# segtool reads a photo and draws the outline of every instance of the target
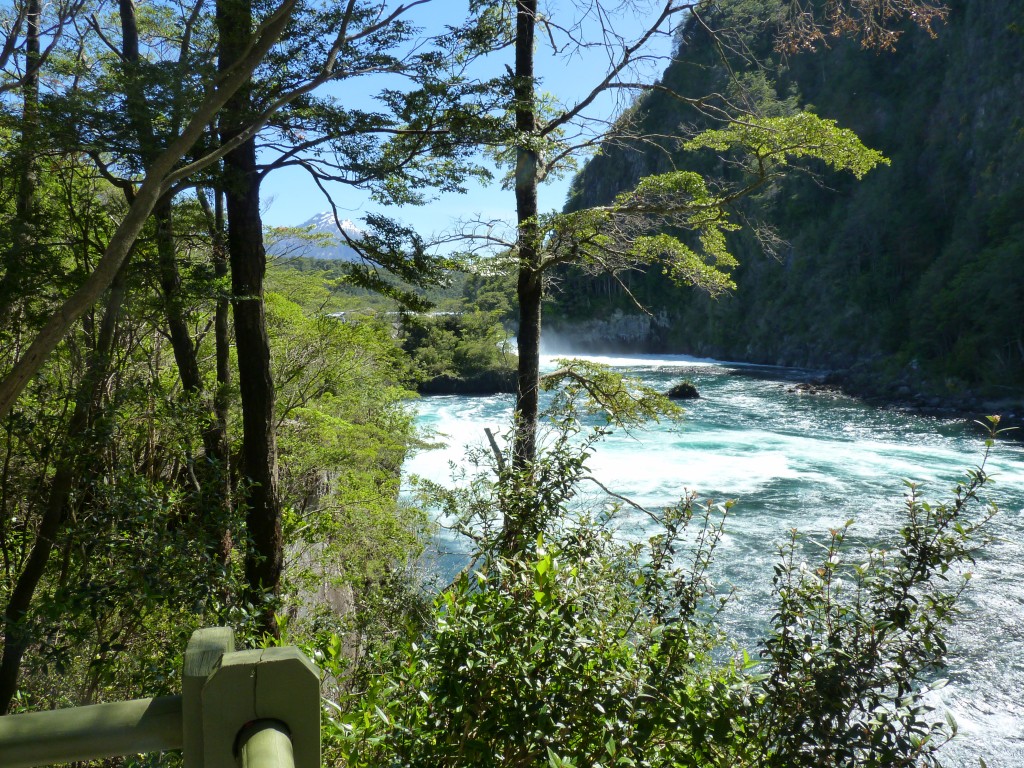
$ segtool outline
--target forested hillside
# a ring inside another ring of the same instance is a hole
[[[868,146],[881,150],[892,161],[858,181],[833,175],[792,177],[741,203],[743,216],[773,225],[782,240],[772,258],[746,228],[732,243],[740,262],[734,293],[713,300],[695,289],[676,287],[656,274],[626,276],[632,293],[658,318],[645,344],[653,349],[788,365],[849,369],[891,391],[907,386],[936,395],[998,398],[1020,392],[1024,377],[1024,231],[1018,210],[1024,191],[1024,107],[1019,98],[1024,82],[1024,7],[1005,0],[955,1],[935,40],[919,29],[907,29],[895,51],[863,51],[855,41],[831,41],[827,49],[784,57],[774,51],[770,34],[743,36],[727,57],[731,68],[744,74],[748,88],[741,94],[729,84],[722,58],[703,28],[691,20],[678,35],[679,56],[663,75],[663,83],[694,98],[717,91],[754,110],[782,112],[799,104],[854,130]],[[648,132],[670,137],[654,145],[606,147],[577,176],[570,208],[606,203],[642,176],[675,167],[728,172],[716,157],[680,152],[673,138],[707,122],[692,107],[656,91],[641,98],[630,115]],[[572,278],[562,287],[548,327],[572,333],[566,321],[606,315],[611,307],[638,314],[635,304],[611,278]],[[729,17],[714,17],[722,25],[769,14],[771,3],[753,2],[730,6]],[[740,56],[744,44],[757,63]]]

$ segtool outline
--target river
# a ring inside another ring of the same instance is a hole
[[[670,503],[691,489],[704,498],[737,500],[716,560],[714,579],[722,589],[735,589],[725,620],[733,635],[752,647],[766,618],[773,564],[790,528],[818,538],[853,517],[855,535],[877,541],[898,530],[906,478],[922,485],[929,500],[946,500],[951,487],[983,459],[984,434],[977,425],[872,407],[835,393],[805,394],[795,391],[792,371],[671,356],[588,357],[639,377],[662,391],[683,377],[693,381],[702,398],[684,403],[687,413],[681,424],[660,423],[630,435],[616,434],[601,445],[588,464],[593,474],[609,487],[648,507]],[[990,530],[997,538],[979,555],[964,603],[964,612],[952,631],[948,667],[941,673],[951,681],[930,703],[954,714],[961,733],[941,754],[944,765],[975,768],[981,756],[991,768],[1024,765],[1024,442],[999,441],[985,467],[995,480],[984,492],[1000,506]],[[418,403],[418,424],[445,437],[447,449],[422,452],[409,459],[405,472],[444,482],[450,477],[449,461],[459,462],[467,445],[484,443],[484,426],[500,433],[508,425],[511,397],[480,397],[434,396]],[[646,531],[646,516],[624,513],[620,527],[624,536],[642,536]]]

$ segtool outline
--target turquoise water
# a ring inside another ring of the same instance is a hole
[[[687,415],[681,424],[655,424],[629,436],[618,433],[601,445],[590,462],[591,473],[609,487],[648,507],[670,503],[691,489],[704,498],[737,500],[716,560],[715,581],[722,590],[735,589],[725,620],[736,635],[753,647],[766,615],[776,552],[793,527],[813,538],[854,518],[854,535],[877,542],[899,528],[905,478],[921,484],[929,500],[945,500],[951,487],[983,459],[983,432],[977,425],[874,408],[837,394],[801,394],[793,390],[792,372],[675,356],[587,357],[623,370],[662,390],[683,377],[694,382],[703,397],[686,403]],[[947,675],[951,682],[932,703],[956,716],[962,735],[942,753],[946,766],[977,766],[980,756],[992,767],[1024,765],[1024,443],[1000,442],[985,466],[996,481],[985,490],[1001,509],[990,530],[998,537],[979,557],[964,605],[965,613],[953,630]],[[485,426],[499,433],[507,427],[512,398],[442,396],[423,399],[418,405],[420,425],[445,436],[446,449],[420,453],[409,460],[405,471],[442,482],[450,477],[449,461],[460,462],[467,445],[483,445]],[[622,514],[622,536],[645,535],[648,518],[638,512]]]

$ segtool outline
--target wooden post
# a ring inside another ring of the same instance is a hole
[[[295,768],[320,768],[320,712],[319,673],[309,660],[295,647],[275,647],[264,649],[245,650],[223,655],[219,667],[209,676],[202,693],[204,756],[203,768],[234,768],[237,756],[237,740],[241,732],[254,721],[273,720],[285,725],[290,736]]]
[[[204,742],[202,702],[202,692],[208,678],[220,666],[223,655],[235,651],[234,631],[228,627],[216,627],[196,630],[189,641],[184,658],[182,686],[183,710],[183,768],[203,768]]]
[[[143,753],[184,749],[184,768],[320,768],[320,705],[318,669],[296,648],[273,648],[234,652],[234,635],[230,628],[211,628],[195,632],[186,650],[183,674],[183,695],[146,699],[0,717],[0,768],[25,768]]]

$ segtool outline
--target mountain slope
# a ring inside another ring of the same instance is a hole
[[[896,387],[913,378],[914,386],[956,396],[972,389],[993,396],[1024,392],[1024,222],[1019,213],[1024,197],[1024,72],[1024,6],[1009,0],[971,0],[950,3],[951,15],[935,41],[919,31],[907,31],[896,53],[873,53],[841,42],[820,53],[796,55],[782,65],[774,91],[780,98],[794,94],[801,103],[853,130],[892,159],[892,166],[874,171],[861,183],[824,174],[825,187],[809,178],[793,178],[744,205],[744,214],[772,222],[787,241],[776,259],[767,259],[749,234],[732,241],[741,262],[735,295],[714,301],[691,290],[669,288],[659,275],[630,275],[631,290],[665,323],[652,325],[648,348],[811,367],[860,368]],[[580,172],[570,207],[603,204],[644,175],[678,166],[718,172],[714,158],[683,156],[670,141],[660,149],[607,147]],[[680,34],[680,58],[663,75],[664,82],[694,97],[728,88],[728,79],[702,29],[692,23]],[[553,308],[551,328],[571,332],[573,322],[630,307],[629,299],[609,281],[570,277]],[[672,135],[700,117],[657,92],[637,103],[634,116],[646,130]],[[767,38],[750,40],[753,51],[771,66],[778,65]],[[744,4],[766,8],[767,0]]]

